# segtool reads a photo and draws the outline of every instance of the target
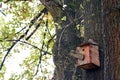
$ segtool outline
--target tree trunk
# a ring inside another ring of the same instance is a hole
[[[92,39],[96,42],[98,43],[99,47],[99,51],[100,57],[99,55],[100,59],[100,68],[97,69],[85,70],[82,71],[82,80],[104,80],[103,75],[104,77],[104,53],[103,48],[104,44],[103,43],[103,39],[102,34],[103,36],[102,20],[101,5],[101,1],[99,0],[89,0],[91,1],[86,2],[88,1],[84,1],[85,5],[84,4],[85,10],[85,14],[84,12],[85,16],[84,17],[85,21],[84,19],[85,33],[85,37],[84,35],[85,40]]]
[[[77,20],[75,19],[76,13],[75,15],[75,10],[71,9],[70,5],[71,7],[72,5],[74,9],[74,4],[75,5],[77,5],[73,3],[75,2],[75,3],[77,2],[73,0],[73,1],[66,0],[64,3],[56,0],[49,1],[41,0],[41,1],[46,7],[50,12],[53,17],[55,22],[59,23],[59,26],[56,26],[56,43],[54,44],[53,53],[53,57],[54,63],[56,67],[54,72],[54,76],[53,79],[56,80],[75,80],[75,74],[76,70],[75,65],[75,58],[71,57],[69,54],[70,50],[75,50],[75,47],[79,44],[80,44],[82,39],[81,38],[76,35],[81,33],[77,33],[79,32],[76,28],[76,23],[78,23],[82,20],[81,18]],[[66,20],[60,20],[65,16],[66,16]],[[67,3],[67,7],[66,8],[62,7]],[[76,7],[78,6],[75,6]]]
[[[41,1],[51,13],[51,14],[56,22],[58,22],[61,27],[61,28],[56,27],[56,32],[57,36],[56,38],[56,42],[54,46],[53,51],[54,62],[56,67],[55,69],[54,80],[120,80],[120,33],[120,1],[118,0],[65,0],[61,1],[57,0],[41,0]],[[100,62],[100,68],[89,70],[85,70],[78,67],[77,68],[76,70],[75,65],[75,58],[74,58],[70,56],[69,55],[70,50],[75,49],[76,46],[80,44],[83,40],[80,35],[79,37],[78,34],[78,28],[77,30],[76,25],[77,23],[73,21],[81,16],[81,14],[83,19],[81,22],[81,19],[78,21],[82,27],[84,24],[84,31],[85,29],[84,36],[84,40],[92,39],[99,44]],[[66,21],[62,21],[61,18],[64,17],[64,16],[68,17]],[[63,8],[63,4],[64,5],[67,4],[67,8]],[[66,25],[69,25],[67,28]]]
[[[104,56],[104,80],[120,80],[120,0],[103,0],[102,4],[103,6],[103,25],[104,33],[103,37],[104,41],[104,51],[105,55]]]

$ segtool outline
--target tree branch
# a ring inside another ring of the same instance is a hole
[[[8,55],[12,49],[18,42],[19,41],[23,38],[24,38],[25,34],[26,36],[27,34],[29,31],[29,30],[35,22],[41,15],[43,13],[47,12],[47,9],[45,8],[39,13],[38,14],[35,18],[34,17],[31,21],[29,27],[24,34],[19,37],[17,41],[16,39],[15,43],[14,41],[10,48],[8,48],[8,50],[4,57],[0,66],[0,70],[1,70]]]
[[[41,21],[45,15],[46,13],[47,15],[47,11],[45,11],[43,16],[41,16],[43,17],[39,19],[39,23],[37,24],[35,29],[34,29],[32,33],[31,31],[31,34],[25,39],[28,40],[29,40],[32,35],[37,31],[40,26]]]
[[[17,43],[17,42],[21,40],[25,35],[24,34],[20,36],[19,39],[14,42],[13,43],[9,49],[8,47],[8,50],[4,57],[0,66],[0,70],[1,70],[6,59],[8,55],[12,49]]]
[[[41,51],[40,53],[39,60],[37,67],[37,69],[34,76],[36,76],[39,70],[39,68],[42,58],[43,55]],[[46,37],[47,28],[46,27],[43,37],[44,35],[43,39],[42,48],[41,49],[45,48],[44,47],[45,42],[44,41]]]
[[[14,34],[16,34],[20,33],[22,31],[26,28],[26,26],[24,27],[19,31]]]
[[[61,33],[60,36],[58,43],[58,55],[60,53],[60,49],[61,43],[60,45],[61,41],[61,40],[65,30],[74,23],[78,22],[76,21],[81,21],[82,20],[82,16],[80,17],[79,18],[74,20],[70,23],[68,24],[63,28]]]
[[[32,19],[28,28],[29,29],[27,29],[25,34],[27,35],[27,33],[28,33],[30,29],[38,18],[43,14],[41,13],[46,13],[48,11],[45,7],[41,12],[39,12],[37,16],[33,19]]]
[[[55,34],[51,37],[52,38],[47,41],[48,42],[46,48],[48,49],[46,50],[48,53],[49,46],[52,40],[53,40],[56,35],[57,34]],[[44,53],[45,56],[47,53]]]
[[[36,46],[25,41],[18,41],[24,43],[33,47],[37,49],[41,52],[47,53],[47,54],[51,55],[52,53],[45,51],[44,50],[39,48]]]
[[[46,27],[49,34],[52,39],[52,36],[49,29],[48,28],[48,18],[46,22]]]

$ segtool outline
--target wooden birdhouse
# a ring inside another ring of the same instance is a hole
[[[79,67],[85,69],[92,69],[98,67],[100,67],[99,54],[98,48],[98,44],[96,43],[91,39],[87,40],[89,41],[83,43],[78,47],[76,49],[76,54],[79,54],[83,56],[77,57],[77,64],[76,62],[77,67]]]

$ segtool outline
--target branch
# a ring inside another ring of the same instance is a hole
[[[36,76],[39,70],[39,68],[42,58],[43,55],[41,51],[40,53],[39,60],[37,67],[37,69],[34,76]],[[44,41],[46,37],[46,34],[47,30],[46,28],[44,33],[43,37],[44,35],[43,39],[42,48],[41,49],[45,48],[44,47],[45,42]]]
[[[46,51],[41,49],[34,45],[25,41],[18,41],[20,42],[28,45],[33,47],[37,49],[41,52],[41,51],[47,54],[51,55],[53,53],[51,53],[46,50]],[[5,40],[8,41],[13,41],[14,42],[19,40]],[[1,42],[3,42],[2,40]],[[51,40],[51,39],[50,38],[50,40]],[[48,41],[49,43],[49,40]],[[8,49],[7,48],[7,50],[8,50]],[[45,55],[45,54],[44,53],[44,55]]]
[[[28,40],[29,40],[32,35],[37,31],[40,26],[41,21],[44,17],[47,12],[48,11],[44,12],[44,16],[43,14],[42,18],[39,19],[39,23],[37,24],[35,29],[34,29],[32,33],[31,31],[31,34],[25,39]]]
[[[33,47],[37,49],[41,52],[47,53],[47,54],[51,55],[52,53],[45,51],[44,50],[39,48],[36,46],[25,41],[18,41],[24,43]]]
[[[22,31],[26,28],[26,26],[24,27],[19,31],[14,34],[16,34],[20,33]]]
[[[65,30],[74,23],[78,22],[76,21],[81,21],[82,20],[82,16],[80,17],[79,18],[74,20],[69,24],[68,24],[63,28],[61,33],[60,36],[60,37],[58,41],[58,55],[60,52],[59,53],[60,49],[61,43],[60,45],[61,41],[61,40]]]
[[[21,40],[25,35],[24,34],[20,36],[19,39],[14,42],[13,43],[9,49],[8,47],[8,50],[4,57],[0,66],[0,70],[1,70],[7,57],[10,52],[12,49],[17,43],[17,42]]]
[[[48,52],[48,48],[50,43],[54,38],[56,35],[56,33],[53,37],[52,35],[50,40],[48,40],[47,49],[46,51],[43,55],[40,51],[39,61],[37,67],[37,69],[34,76],[36,76],[39,70],[39,67],[42,60],[42,56],[48,54],[46,52]],[[42,45],[42,49],[43,49],[45,42],[44,44],[44,40],[46,37],[46,33],[48,29],[47,30],[48,23],[48,19],[47,19],[45,24],[46,26],[45,32],[44,33],[44,37]]]
[[[54,38],[56,35],[57,34],[55,34],[51,37],[52,38],[47,41],[48,43],[47,42],[47,47],[45,48],[47,48],[46,52],[43,54],[45,55],[48,53],[45,53],[48,52],[48,49],[51,42]]]
[[[25,39],[28,41],[32,35],[36,32],[40,25],[41,21],[36,25],[36,28],[32,31],[34,32],[30,32],[32,33]]]
[[[52,36],[49,29],[48,28],[48,18],[46,22],[46,27],[49,34],[52,39]]]
[[[26,36],[32,26],[35,22],[42,14],[42,13],[46,13],[48,10],[45,8],[39,13],[38,14],[35,18],[31,20],[29,27],[26,32],[26,34],[25,32]]]
[[[38,14],[35,18],[31,20],[29,27],[24,34],[19,37],[17,41],[16,39],[15,43],[14,41],[10,48],[8,48],[8,50],[4,57],[0,66],[0,70],[1,70],[8,55],[12,49],[17,43],[19,41],[23,38],[24,38],[25,34],[26,36],[29,30],[35,22],[41,15],[42,13],[47,12],[47,9],[45,8],[39,13]]]
[[[5,3],[9,2],[11,0],[4,0],[6,1],[2,1]]]

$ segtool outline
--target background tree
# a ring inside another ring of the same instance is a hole
[[[12,79],[10,80],[17,79],[26,79],[30,80],[35,79],[50,79],[52,75],[51,75],[53,71],[50,71],[54,68],[50,68],[55,66],[49,61],[52,61],[51,56],[51,49],[55,40],[55,34],[54,23],[50,14],[44,7],[39,1],[34,0],[32,1],[9,1],[6,3],[2,3],[2,7],[0,9],[3,10],[3,11],[5,15],[4,15],[0,13],[1,18],[0,19],[0,23],[2,24],[0,28],[0,58],[0,78],[1,80],[5,80]],[[17,66],[21,67],[19,68],[19,70]],[[10,65],[9,62],[9,61],[11,61]],[[15,65],[14,63],[18,62]],[[6,8],[3,7],[7,6],[6,7]],[[22,61],[19,60],[23,59],[22,60]],[[11,77],[11,78],[8,77],[12,76]],[[48,26],[49,24],[49,28]]]

